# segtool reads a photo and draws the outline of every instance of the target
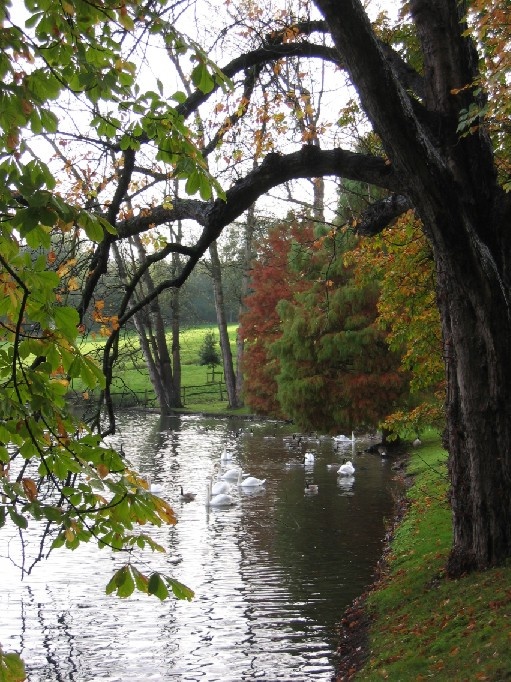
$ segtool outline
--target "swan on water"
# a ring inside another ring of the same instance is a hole
[[[220,458],[222,462],[227,462],[232,460],[232,453],[228,451],[226,447],[224,447]]]
[[[337,480],[337,484],[341,489],[345,491],[349,491],[352,487],[356,478],[353,476],[340,476]]]
[[[151,477],[148,473],[144,476],[146,483],[147,481],[147,488],[150,492],[154,494],[158,494],[164,491],[164,489],[163,485],[156,483],[152,483],[151,481]]]
[[[212,495],[225,494],[229,493],[231,489],[230,485],[227,481],[223,480],[219,480],[213,483],[212,482],[211,493]]]
[[[259,487],[265,484],[266,479],[259,479],[252,476],[248,476],[244,478],[240,470],[238,480],[238,485],[244,488]]]
[[[219,494],[212,496],[211,493],[211,481],[209,481],[207,485],[206,492],[206,507],[224,507],[231,506],[235,504],[233,497],[227,494]]]
[[[182,486],[180,486],[180,498],[181,500],[186,502],[190,502],[194,500],[196,496],[196,494],[191,492],[187,492],[185,493]]]
[[[306,465],[310,465],[314,464],[315,458],[314,453],[310,452],[306,452],[304,456],[304,464]]]
[[[337,471],[338,475],[345,476],[351,476],[353,475],[355,471],[355,467],[353,465],[351,461],[345,461],[340,467]]]
[[[354,442],[355,440],[355,436],[353,430],[351,438],[342,434],[335,436],[333,436],[333,440],[336,442]]]
[[[241,467],[235,467],[230,469],[229,469],[225,472],[219,476],[220,479],[226,481],[236,481],[239,477],[240,473],[242,473]]]

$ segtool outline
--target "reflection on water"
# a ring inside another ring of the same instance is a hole
[[[290,425],[192,417],[158,419],[157,415],[132,413],[122,416],[116,440],[139,470],[164,487],[162,495],[174,506],[179,520],[176,527],[153,529],[154,538],[168,548],[168,554],[147,556],[152,568],[169,573],[195,590],[193,602],[164,601],[137,595],[125,601],[104,595],[104,586],[122,559],[92,546],[56,552],[23,583],[8,561],[0,557],[2,575],[0,641],[4,650],[19,650],[27,664],[31,681],[154,680],[230,681],[251,680],[330,680],[334,672],[338,622],[345,607],[366,588],[381,550],[385,516],[391,514],[393,486],[390,462],[369,454],[356,454],[348,441],[335,450],[331,438],[296,438]],[[207,477],[237,466],[266,482],[263,488],[241,489],[234,484],[230,493],[237,503],[226,509],[205,506]],[[355,463],[355,476],[338,477],[335,462],[341,463],[345,455]],[[180,486],[197,493],[195,502],[180,501]],[[305,494],[306,483],[318,484],[318,494]],[[314,452],[314,464],[304,466],[304,452]],[[0,536],[0,554],[8,553],[4,537]],[[355,448],[359,453],[366,444],[358,441]],[[226,447],[226,462],[220,459]]]

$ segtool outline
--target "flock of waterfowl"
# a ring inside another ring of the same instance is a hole
[[[244,472],[240,466],[230,466],[232,462],[232,452],[225,446],[215,467],[215,473],[207,479],[205,503],[206,507],[228,507],[234,505],[236,501],[234,489],[253,491],[263,487],[267,479],[260,479]],[[326,464],[329,469],[336,469],[341,483],[352,483],[355,472],[355,467],[352,461],[345,456],[341,463]],[[349,443],[355,453],[355,437],[353,432],[351,438],[344,435],[333,436],[334,451],[342,449]],[[315,455],[313,451],[308,450],[304,453],[301,465],[310,471],[315,462]],[[313,495],[318,493],[319,489],[318,485],[309,479],[305,484],[304,495]],[[180,485],[180,501],[185,502],[191,502],[195,500],[197,493],[187,492]],[[156,494],[162,492],[162,485],[152,484],[148,476],[149,489]],[[302,437],[293,435],[293,444],[303,446]],[[387,455],[386,450],[380,446],[376,446],[378,452],[383,458]],[[296,462],[289,462],[287,466],[301,464]],[[414,445],[421,444],[418,438]]]
[[[206,507],[227,507],[235,504],[235,498],[231,495],[232,489],[235,485],[242,489],[256,489],[264,486],[266,479],[260,479],[243,472],[241,467],[237,466],[231,467],[228,466],[232,459],[232,454],[225,446],[220,458],[220,465],[227,468],[223,472],[217,468],[216,479],[210,477],[207,482],[206,489]]]
[[[338,476],[352,482],[355,471],[353,462],[344,457],[340,466],[338,462],[326,465],[328,469],[337,469]],[[351,438],[341,434],[333,437],[334,449],[337,450],[340,446],[344,446],[348,443],[352,444],[354,452],[355,438],[353,431]],[[303,463],[304,467],[311,467],[315,461],[315,453],[308,451],[304,453]],[[312,495],[319,492],[319,486],[311,482],[306,482],[304,491],[305,495]]]

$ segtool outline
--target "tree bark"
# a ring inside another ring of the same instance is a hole
[[[442,320],[448,389],[446,399],[447,416],[446,445],[448,449],[454,536],[448,571],[453,575],[502,563],[511,553],[511,372],[510,353],[511,326],[509,237],[503,237],[509,214],[507,202],[497,184],[491,147],[484,129],[461,139],[456,129],[460,110],[478,99],[470,85],[477,75],[477,63],[471,42],[463,36],[463,4],[453,0],[412,0],[410,8],[416,25],[424,60],[425,92],[420,115],[382,54],[358,0],[347,0],[340,6],[332,0],[315,0],[332,30],[332,35],[358,89],[364,107],[381,138],[402,185],[400,193],[408,197],[421,218],[432,245],[437,270],[438,302]],[[427,125],[426,121],[436,121],[435,127]],[[466,88],[458,94],[452,94],[458,88]]]
[[[242,261],[243,265],[243,270],[241,282],[240,301],[238,320],[241,318],[246,309],[244,304],[244,300],[249,291],[250,275],[250,267],[253,255],[253,242],[256,224],[255,204],[253,204],[247,212],[244,234],[244,238],[243,257]],[[243,372],[244,350],[244,339],[238,328],[236,348],[237,349],[236,358],[236,392],[240,406],[244,404],[243,392],[244,380]]]
[[[157,375],[149,374],[159,401],[161,411],[166,412],[181,405],[180,391],[176,389],[172,366],[172,362],[167,343],[165,326],[163,316],[157,298],[153,298],[149,310],[149,322],[141,332],[146,334],[148,343],[143,345],[152,356],[153,371]],[[149,293],[155,289],[150,273],[146,271],[143,276],[144,283]],[[134,238],[140,262],[145,260],[145,250],[139,238]]]
[[[222,353],[224,373],[229,404],[229,409],[236,409],[241,406],[236,391],[236,379],[233,364],[232,353],[227,329],[227,325],[221,275],[221,266],[216,243],[214,241],[210,246],[209,250],[211,259],[211,271],[213,282],[215,306],[219,331],[221,352]]]

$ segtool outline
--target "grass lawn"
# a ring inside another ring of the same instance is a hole
[[[222,394],[210,383],[213,378],[216,383],[224,378],[221,365],[215,369],[215,376],[212,377],[210,368],[199,365],[199,352],[207,333],[213,333],[217,342],[217,348],[220,355],[218,329],[214,326],[203,326],[183,330],[180,335],[182,385],[186,392],[185,407],[197,411],[226,411],[227,403],[225,389]],[[154,400],[154,394],[136,333],[131,333],[124,336],[119,345],[120,349],[118,362],[114,371],[112,390],[116,402],[122,400],[124,406],[137,399],[142,400],[146,394],[149,401]],[[81,343],[82,352],[100,360],[105,340],[100,337],[93,339],[89,338]],[[236,337],[237,323],[228,327],[229,336],[234,357],[236,349]],[[207,394],[197,394],[188,387],[196,386],[205,387],[208,383],[211,392]],[[78,380],[73,380],[73,390],[79,393],[84,389],[83,384]]]
[[[363,669],[355,676],[356,680],[374,681],[387,679],[393,682],[423,681],[428,679],[462,681],[483,680],[502,681],[511,679],[511,659],[509,652],[511,641],[511,565],[469,575],[457,580],[448,580],[443,571],[451,544],[451,517],[447,499],[448,486],[445,453],[437,437],[423,439],[423,445],[413,451],[407,472],[415,477],[408,494],[410,506],[392,541],[388,572],[368,598],[368,607],[373,619],[370,628],[369,657]]]

